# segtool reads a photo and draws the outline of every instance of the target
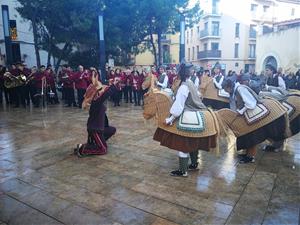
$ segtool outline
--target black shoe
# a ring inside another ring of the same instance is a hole
[[[183,173],[183,172],[179,170],[174,170],[176,171],[171,171],[170,174],[172,176],[183,177],[187,177],[188,176],[187,172]]]
[[[190,164],[188,168],[189,171],[192,171],[199,170],[198,165],[198,163],[194,164]]]
[[[270,145],[266,145],[263,149],[263,151],[268,152],[275,152],[275,148],[276,149],[274,146]]]
[[[250,163],[254,163],[255,162],[255,158],[251,156],[246,155],[246,156],[241,159],[240,159],[239,163],[243,164]]]
[[[240,159],[242,159],[248,155],[246,154],[239,154],[236,156]]]
[[[121,106],[120,105],[118,102],[117,106]]]

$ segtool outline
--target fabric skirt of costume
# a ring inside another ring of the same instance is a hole
[[[300,132],[300,115],[297,116],[297,117],[293,119],[290,123],[290,129],[292,133],[292,135],[294,135]]]
[[[203,102],[205,105],[205,106],[213,108],[213,109],[217,110],[225,108],[230,108],[230,104],[228,103],[216,100],[204,98],[203,101]]]
[[[285,117],[283,116],[282,116],[270,123],[256,130],[242,136],[238,137],[236,141],[237,149],[237,150],[246,149],[250,148],[258,144],[259,144],[268,139],[270,139],[274,141],[280,141],[285,139],[286,121]]]
[[[216,135],[211,136],[203,138],[196,138],[180,136],[176,134],[171,133],[160,128],[157,128],[153,138],[156,141],[160,142],[161,145],[169,148],[175,150],[183,152],[188,153],[198,150],[202,150],[209,151],[211,147],[212,148],[216,148]]]
[[[116,128],[110,126],[104,128],[104,131],[88,130],[88,139],[86,144],[83,144],[79,151],[80,151],[81,154],[86,155],[103,155],[107,153],[107,145],[106,141],[112,136],[115,134],[116,130]]]

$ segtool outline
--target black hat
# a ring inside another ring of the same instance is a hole
[[[240,81],[247,81],[248,80],[249,82],[250,78],[250,74],[248,73],[244,73],[246,74],[242,74],[240,78]]]
[[[276,73],[276,69],[273,65],[269,63],[270,64],[266,64],[265,69],[269,69],[273,71],[275,73]]]
[[[219,62],[215,62],[217,63],[215,64],[213,69],[217,69],[215,68],[220,69],[221,69],[221,64]]]

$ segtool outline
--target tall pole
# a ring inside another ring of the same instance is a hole
[[[98,17],[99,29],[99,47],[100,63],[101,79],[103,83],[106,82],[106,70],[105,66],[106,64],[105,47],[104,32],[103,17],[103,13],[101,12]]]
[[[182,62],[185,57],[185,17],[183,13],[181,13],[180,16],[180,49],[179,58],[179,62]]]
[[[12,64],[13,63],[12,52],[11,36],[10,33],[10,26],[9,13],[8,6],[6,5],[2,5],[2,17],[3,23],[4,37],[5,41],[6,57],[6,62],[7,66]]]

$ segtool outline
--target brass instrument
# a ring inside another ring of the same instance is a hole
[[[4,86],[8,89],[17,87],[25,85],[26,81],[26,76],[22,74],[18,76],[13,76],[10,72],[6,72],[4,75],[5,80],[4,82]]]
[[[34,78],[34,72],[32,72],[27,78],[25,84],[28,85]]]

